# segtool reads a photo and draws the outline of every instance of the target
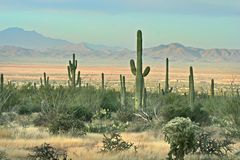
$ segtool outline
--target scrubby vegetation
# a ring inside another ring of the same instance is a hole
[[[163,142],[163,134],[166,141],[170,146],[165,154],[159,155],[148,151],[149,157],[146,157],[139,152],[132,151],[138,159],[164,159],[168,151],[168,159],[201,159],[201,157],[212,159],[219,157],[227,159],[235,159],[239,158],[240,120],[240,97],[235,87],[229,94],[219,95],[214,92],[214,80],[211,80],[210,95],[203,93],[199,93],[194,87],[194,76],[193,67],[190,67],[189,84],[189,92],[184,94],[175,92],[173,87],[169,87],[169,60],[166,58],[166,74],[165,87],[163,90],[159,84],[158,92],[149,91],[144,81],[144,77],[148,75],[151,67],[147,67],[142,73],[142,34],[139,30],[138,35],[137,66],[133,60],[130,61],[131,66],[131,70],[136,79],[135,88],[135,92],[128,91],[125,84],[127,80],[124,75],[120,75],[119,88],[106,88],[105,83],[104,74],[101,74],[102,80],[101,86],[82,85],[82,81],[80,71],[77,72],[77,60],[73,54],[73,60],[69,62],[68,71],[68,86],[56,85],[52,85],[50,77],[49,78],[45,72],[39,84],[29,82],[21,86],[17,86],[12,83],[4,83],[4,78],[3,74],[1,75],[0,96],[0,139],[6,140],[11,139],[25,138],[44,139],[45,135],[56,137],[70,137],[83,140],[88,135],[104,135],[103,145],[100,141],[92,147],[100,145],[103,151],[111,152],[124,151],[129,152],[128,149],[133,147],[144,152],[144,146],[141,141],[132,143],[122,139],[121,134],[127,135],[131,133],[146,133],[153,137],[155,141]],[[55,156],[55,148],[46,140],[46,144],[36,147],[32,150],[34,154],[28,153],[33,157],[37,157],[43,154],[49,156]],[[41,131],[29,135],[26,130],[31,127],[44,130],[44,135],[38,134]],[[4,142],[0,140],[0,148],[7,152],[9,148],[1,144]],[[6,159],[8,155],[1,151],[1,156]],[[32,146],[26,149],[30,152],[33,147]],[[25,132],[19,132],[19,128]]]

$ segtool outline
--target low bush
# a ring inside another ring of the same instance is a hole
[[[87,129],[83,121],[82,121],[78,119],[73,118],[73,116],[68,114],[59,114],[61,115],[57,115],[52,121],[50,121],[48,128],[49,126],[49,131],[54,134],[70,134],[74,136],[81,136],[86,134]]]
[[[32,153],[28,155],[28,160],[68,160],[68,156],[66,151],[65,150],[57,149],[50,145],[50,144],[45,143],[40,146],[37,146],[32,149]],[[71,160],[70,158],[69,160]]]
[[[133,143],[132,143],[124,141],[119,133],[112,133],[111,132],[110,137],[109,137],[104,134],[103,135],[104,137],[102,143],[103,141],[103,146],[100,151],[101,152],[117,152],[127,150],[131,148],[134,148],[135,151],[137,151],[137,147],[133,145],[135,144]]]

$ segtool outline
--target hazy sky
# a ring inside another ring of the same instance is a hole
[[[10,27],[20,27],[29,30],[34,30],[50,37],[65,39],[74,42],[86,42],[118,46],[122,46],[135,49],[136,29],[142,29],[144,38],[144,46],[147,47],[174,42],[178,42],[190,46],[209,48],[240,48],[240,0],[0,0],[0,30]]]

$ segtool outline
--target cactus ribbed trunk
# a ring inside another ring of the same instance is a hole
[[[135,101],[135,105],[139,107],[140,109],[142,106],[142,99],[143,87],[144,83],[142,73],[142,34],[143,33],[139,32],[137,34],[137,63],[136,80],[136,84]]]
[[[105,88],[104,75],[104,73],[102,73],[101,76],[101,83],[102,87],[101,87],[103,91]]]
[[[121,106],[126,106],[126,91],[125,80],[125,76],[120,75],[120,88],[121,86],[120,91],[120,98]]]
[[[162,90],[163,95],[167,95],[168,93],[172,92],[172,88],[173,90],[172,86],[170,89],[169,86],[169,61],[167,57],[166,60],[166,71],[165,84],[165,88],[166,89]]]
[[[147,106],[147,92],[146,88],[144,88],[143,93],[143,107],[146,108]]]
[[[193,106],[195,98],[195,93],[194,84],[194,80],[193,69],[191,65],[190,69],[189,82],[189,94],[190,102],[190,106]]]
[[[168,94],[169,84],[169,62],[167,57],[166,59],[166,71],[165,84],[165,94]]]
[[[150,67],[146,67],[143,73],[142,70],[142,32],[139,30],[138,29],[137,36],[137,66],[135,66],[135,64],[134,60],[130,60],[130,65],[132,74],[135,75],[135,110],[139,110],[137,109],[142,108],[142,103],[143,95],[142,97],[144,85],[144,77],[148,75],[150,71]]]
[[[214,97],[214,79],[212,79],[211,82],[211,97]]]
[[[4,87],[4,76],[5,75],[1,74],[0,87],[0,91],[2,91]]]

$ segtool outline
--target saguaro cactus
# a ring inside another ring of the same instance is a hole
[[[48,78],[45,72],[42,74],[44,75],[43,80],[41,76],[40,78],[40,82],[41,86],[48,86],[49,84],[49,76]]]
[[[4,86],[4,76],[5,75],[1,74],[0,87],[0,91],[2,91]]]
[[[189,91],[190,105],[193,106],[195,98],[195,94],[194,83],[194,79],[193,70],[192,66],[190,66],[190,70],[189,81]]]
[[[101,87],[103,91],[105,88],[104,75],[104,73],[102,73],[101,76],[101,85],[103,87]]]
[[[172,88],[173,90],[172,86],[170,89],[169,86],[169,61],[167,57],[166,60],[166,70],[165,85],[165,90],[162,90],[164,96],[165,95],[169,93],[172,92]]]
[[[120,75],[120,88],[121,86],[120,91],[120,98],[121,106],[125,106],[126,104],[126,91],[125,80],[125,76]]]
[[[145,68],[144,72],[142,72],[142,33],[139,29],[137,32],[137,66],[135,66],[135,63],[133,59],[130,60],[130,65],[132,74],[135,76],[135,110],[137,110],[142,107],[142,97],[144,85],[144,77],[148,75],[150,71],[150,67],[149,66]]]
[[[67,66],[68,72],[68,76],[69,80],[68,82],[69,86],[74,87],[74,89],[77,85],[81,86],[81,82],[80,71],[78,71],[77,80],[76,79],[77,62],[77,60],[75,60],[75,54],[73,54],[73,58],[72,63],[70,59],[69,61],[69,65]]]
[[[212,79],[211,82],[211,97],[214,97],[214,79]]]

